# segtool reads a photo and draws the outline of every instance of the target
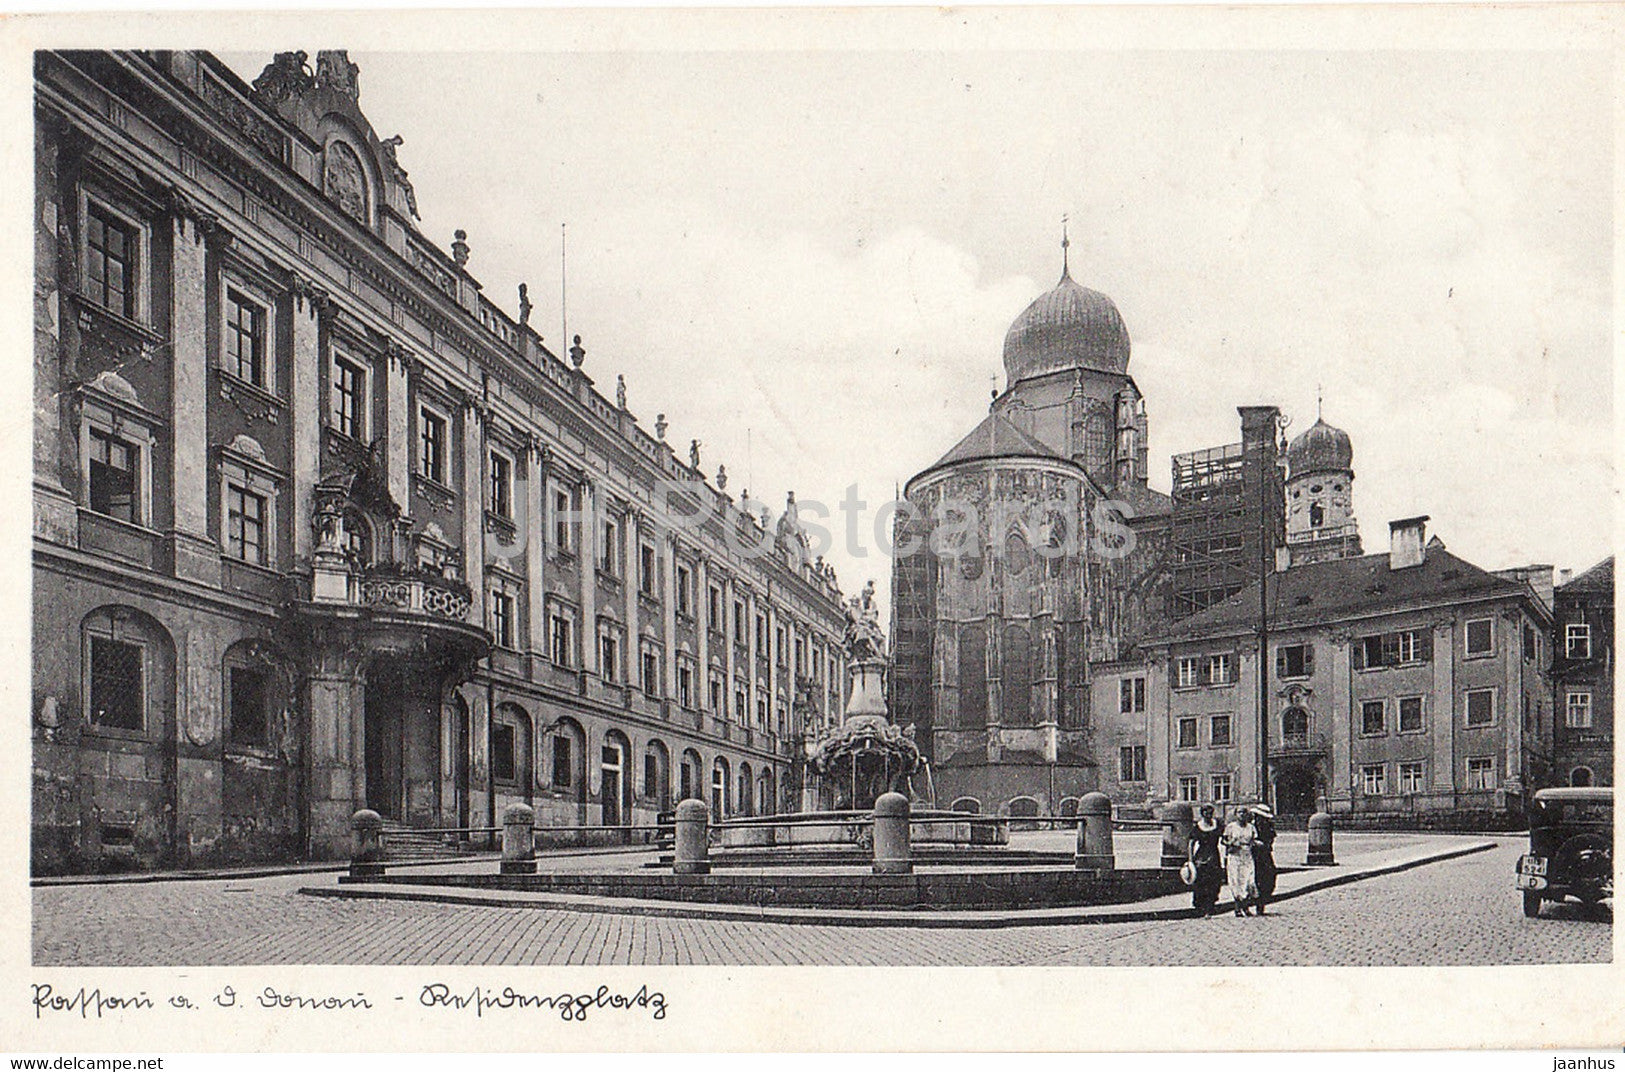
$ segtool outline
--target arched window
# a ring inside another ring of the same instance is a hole
[[[960,626],[958,653],[958,708],[957,727],[963,729],[978,729],[985,725],[987,713],[987,683],[986,679],[987,637],[985,628],[978,623]]]
[[[712,817],[716,819],[725,818],[729,813],[730,775],[729,764],[725,758],[718,756],[713,765],[711,791],[711,807]]]
[[[1062,798],[1059,807],[1059,814],[1063,817],[1069,818],[1074,817],[1078,814],[1079,798],[1073,797]]]
[[[660,740],[651,740],[646,748],[644,757],[642,794],[645,800],[658,811],[671,810],[669,751]]]
[[[1029,632],[1025,624],[1010,624],[1005,627],[1004,638],[1001,724],[1009,726],[1025,726],[1031,724],[1031,645]]]
[[[699,800],[704,790],[701,780],[703,768],[703,762],[698,752],[691,748],[683,752],[680,766],[678,795],[680,800]]]
[[[966,796],[954,799],[950,806],[951,811],[973,814],[981,814],[981,806],[978,799]]]
[[[573,719],[567,717],[560,720],[552,734],[550,761],[552,789],[579,804],[585,804],[587,799],[586,756],[586,735],[580,724]]]
[[[490,744],[490,760],[493,779],[500,785],[505,785],[520,793],[528,795],[532,786],[532,763],[533,751],[530,715],[515,703],[498,704],[492,718]]]
[[[1283,740],[1290,745],[1295,742],[1301,746],[1307,741],[1309,720],[1308,712],[1297,705],[1286,708],[1282,715],[1282,732]]]
[[[1035,798],[1028,796],[1022,796],[1011,799],[1007,804],[1006,813],[1013,818],[1035,818],[1040,815],[1041,811],[1039,803]]]
[[[632,754],[630,743],[625,735],[616,730],[611,730],[606,735],[600,750],[600,790],[601,822],[607,826],[620,825],[629,821],[631,791],[629,766]]]
[[[749,815],[753,813],[753,805],[754,799],[752,770],[748,763],[742,762],[739,767],[738,778],[738,791],[736,799],[736,806],[740,814]]]
[[[775,779],[774,772],[770,769],[764,769],[759,776],[758,785],[758,814],[771,815],[779,811],[775,791]]]
[[[343,516],[343,549],[354,566],[363,568],[372,564],[374,560],[372,530],[371,524],[360,511],[352,509],[345,512]]]
[[[1593,783],[1593,772],[1589,767],[1579,766],[1570,771],[1570,785],[1576,787],[1590,787]]]
[[[252,639],[236,643],[225,653],[222,697],[224,701],[225,741],[232,746],[268,749],[285,740],[291,728],[285,715],[292,701],[293,679],[291,668],[279,649],[265,641]]]
[[[86,723],[92,727],[167,737],[174,713],[174,645],[166,629],[150,616],[125,606],[102,607],[88,614],[82,622],[83,684]]]

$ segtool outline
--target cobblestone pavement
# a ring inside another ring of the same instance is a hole
[[[298,887],[332,880],[297,874],[272,878],[37,888],[33,892],[34,960],[39,965],[165,965],[313,963],[414,964],[1222,965],[1444,965],[1605,962],[1611,959],[1611,914],[1584,915],[1577,906],[1548,906],[1540,920],[1525,919],[1511,882],[1520,840],[1508,837],[1492,850],[1283,901],[1266,917],[967,930],[799,925],[680,919],[557,910],[315,898],[297,894]]]

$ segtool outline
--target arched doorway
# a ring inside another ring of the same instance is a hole
[[[730,769],[726,759],[718,756],[713,766],[711,784],[711,812],[714,819],[726,818],[729,811]]]
[[[679,800],[700,800],[704,791],[701,781],[703,768],[702,758],[696,750],[689,748],[682,753],[679,774]]]
[[[627,822],[630,810],[629,785],[627,766],[631,751],[629,741],[618,731],[608,731],[601,747],[600,762],[600,798],[602,825],[617,826]]]
[[[670,778],[669,753],[664,743],[658,740],[651,740],[646,747],[644,759],[643,796],[647,805],[653,807],[656,812],[664,812],[672,809]]]
[[[1590,787],[1593,783],[1593,773],[1591,769],[1585,766],[1578,766],[1570,772],[1570,785],[1574,787]]]

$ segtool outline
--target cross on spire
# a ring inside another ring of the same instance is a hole
[[[1321,385],[1317,384],[1317,421],[1322,420],[1323,389]]]
[[[1063,237],[1061,245],[1063,253],[1063,278],[1069,277],[1069,248],[1070,244],[1068,232],[1069,214],[1063,214]]]

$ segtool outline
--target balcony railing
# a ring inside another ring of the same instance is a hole
[[[441,618],[446,620],[465,623],[471,621],[472,605],[468,594],[461,584],[427,575],[405,575],[365,572],[350,576],[351,602],[360,606],[378,607]]]
[[[1301,756],[1325,754],[1329,751],[1325,735],[1316,733],[1304,733],[1300,734],[1286,734],[1270,738],[1269,751],[1272,756]]]

